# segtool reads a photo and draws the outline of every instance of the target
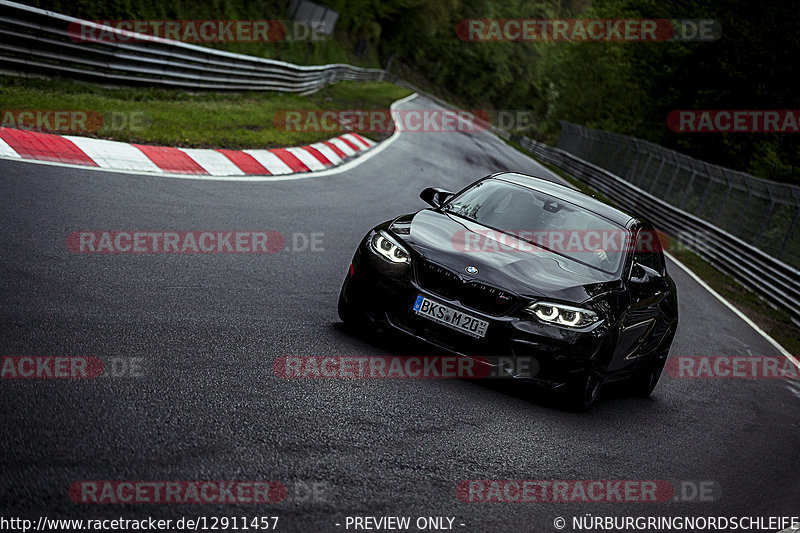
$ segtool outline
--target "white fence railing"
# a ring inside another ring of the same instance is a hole
[[[768,254],[726,231],[659,198],[611,172],[562,149],[553,147],[522,137],[519,144],[540,159],[564,170],[611,199],[622,208],[650,220],[659,229],[678,237],[683,244],[720,269],[762,295],[766,299],[787,309],[795,320],[800,320],[800,271]]]
[[[384,70],[361,68],[343,64],[305,66],[218,50],[211,48],[129,32],[106,26],[102,27],[104,38],[95,40],[81,38],[80,25],[93,24],[76,18],[5,0],[0,0],[0,68],[31,73],[41,73],[117,85],[136,84],[198,90],[263,90],[310,94],[329,84],[341,81],[375,81],[384,79]]]

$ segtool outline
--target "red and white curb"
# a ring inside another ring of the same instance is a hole
[[[266,149],[236,150],[214,149],[188,149],[134,144],[77,136],[59,135],[0,127],[0,157],[96,168],[105,170],[170,175],[189,175],[198,177],[277,176],[323,171],[340,165],[349,159],[373,148],[377,143],[356,133],[348,133],[323,142],[301,147]]]
[[[0,158],[37,164],[115,173],[198,180],[263,182],[307,179],[345,173],[376,156],[395,142],[401,134],[400,128],[396,127],[394,133],[386,140],[376,143],[355,133],[349,133],[323,142],[301,147],[264,150],[186,149],[148,146],[82,137],[55,135],[0,127]],[[392,112],[400,105],[417,97],[417,92],[390,104]]]

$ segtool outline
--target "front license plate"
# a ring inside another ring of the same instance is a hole
[[[478,318],[457,310],[448,306],[431,300],[419,294],[412,309],[418,314],[433,321],[474,337],[481,338],[485,336],[489,323]]]

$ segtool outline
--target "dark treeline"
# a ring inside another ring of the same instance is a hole
[[[598,128],[638,136],[702,159],[774,180],[800,182],[800,134],[728,133],[676,133],[668,130],[666,118],[671,111],[682,109],[798,109],[799,74],[796,66],[800,57],[800,7],[795,0],[557,0],[488,2],[484,0],[316,0],[340,12],[335,39],[326,43],[294,43],[290,45],[226,46],[233,50],[297,61],[343,60],[372,66],[385,65],[393,56],[392,71],[471,108],[533,110],[539,119],[529,134],[552,142],[558,135],[558,120],[567,120]],[[637,18],[714,19],[720,23],[723,37],[713,42],[661,42],[639,43],[597,42],[466,42],[456,36],[456,26],[461,19],[528,18]],[[37,5],[70,14],[92,18],[202,18],[284,18],[289,0],[218,0],[201,4],[179,0],[42,0]]]

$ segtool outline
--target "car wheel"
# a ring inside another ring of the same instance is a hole
[[[666,363],[666,358],[662,359],[659,356],[658,360],[653,363],[640,373],[631,379],[628,386],[629,390],[632,395],[645,398],[650,396],[657,384],[659,380]]]
[[[589,371],[571,381],[568,386],[568,402],[571,409],[578,411],[586,411],[594,404],[599,394],[602,380],[598,374],[593,371]]]

